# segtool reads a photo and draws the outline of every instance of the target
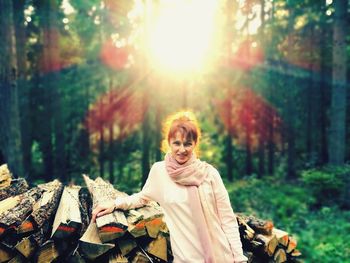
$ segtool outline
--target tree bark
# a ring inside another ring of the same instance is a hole
[[[114,174],[114,160],[115,156],[114,145],[115,144],[113,136],[114,133],[113,124],[110,124],[109,127],[109,137],[108,154],[109,162],[108,166],[109,170],[109,179],[112,184],[113,184],[115,179]],[[119,162],[121,161],[120,159]]]
[[[288,144],[287,155],[287,177],[290,179],[295,177],[295,114],[296,114],[295,110],[295,106],[293,101],[293,97],[290,90],[286,90],[287,110],[286,108],[287,117],[286,115],[287,127],[287,140]],[[290,13],[288,20],[288,32],[292,32],[293,27],[294,23],[294,12],[290,6],[288,12]],[[288,53],[291,53],[293,48],[292,38],[291,35],[288,35]],[[289,82],[285,83],[285,87],[291,87],[291,83],[297,81],[291,76],[287,81],[287,75],[284,80]],[[286,67],[286,72],[290,71]]]
[[[58,31],[56,24],[57,20],[55,14],[58,8],[56,2],[52,0],[47,1],[43,0],[35,1],[37,5],[38,12],[40,15],[40,26],[43,28],[42,33],[42,58],[39,62],[39,68],[41,76],[40,84],[43,91],[41,95],[44,110],[42,118],[43,118],[46,124],[42,126],[43,136],[41,139],[41,146],[43,153],[46,180],[51,180],[55,176],[65,181],[65,167],[64,134],[63,121],[61,113],[61,101],[57,83],[59,79],[56,71],[59,69]]]
[[[251,175],[253,171],[252,157],[252,153],[251,136],[252,136],[250,130],[249,132],[250,127],[248,127],[248,130],[246,132],[246,173],[247,175]]]
[[[318,103],[318,94],[315,90],[315,62],[311,61],[309,64],[309,68],[310,70],[307,89],[306,108],[307,115],[306,128],[306,146],[307,160],[312,167],[316,162],[316,140],[319,131],[316,127],[316,121],[317,111],[316,111]],[[310,37],[309,43],[310,57],[314,57],[315,48],[314,37],[314,28],[309,28],[308,33],[309,31]]]
[[[229,132],[226,136],[226,161],[227,173],[227,177],[229,181],[229,182],[233,182],[233,155],[232,150],[233,152],[232,140],[232,136]]]
[[[25,19],[24,16],[24,10],[25,0],[19,0],[17,1],[13,1],[14,9],[14,19],[16,39],[17,66],[18,70],[18,79],[17,81],[19,98],[20,120],[22,144],[23,162],[23,166],[25,175],[27,175],[31,169],[31,133],[30,110],[30,87],[26,80],[26,72],[27,68],[26,65],[27,59],[26,48],[26,30],[24,24]]]
[[[0,2],[0,20],[1,24],[0,31],[2,38],[0,42],[0,121],[0,146],[10,170],[16,175],[23,175],[23,158],[21,150],[21,142],[19,106],[18,100],[17,79],[18,72],[17,69],[16,44],[14,24],[12,0],[5,0]]]
[[[320,55],[321,59],[321,73],[320,71],[321,76],[319,88],[320,98],[320,104],[324,106],[320,108],[319,122],[320,128],[320,148],[319,152],[320,160],[320,164],[324,164],[328,162],[328,155],[327,132],[327,110],[325,110],[329,108],[328,94],[329,88],[328,81],[326,77],[329,75],[327,71],[326,58],[327,52],[326,41],[327,37],[326,28],[327,26],[325,22],[323,22],[321,28],[321,42],[320,47],[321,51]]]
[[[329,145],[329,164],[339,165],[343,164],[345,159],[345,143],[346,115],[346,97],[347,95],[346,90],[347,82],[346,84],[347,62],[346,38],[347,28],[347,12],[348,0],[336,0],[334,3],[334,11],[333,38],[333,59],[332,82],[332,94],[330,114]]]
[[[105,153],[104,136],[104,128],[102,127],[100,127],[100,133],[99,150],[99,159],[100,177],[104,178],[104,169]]]
[[[274,126],[275,118],[273,114],[271,112],[269,115],[269,123],[268,130],[269,128],[268,135],[268,171],[269,175],[272,175],[274,172],[274,153],[275,149],[274,138]]]
[[[150,152],[150,137],[149,112],[147,112],[146,111],[144,120],[142,126],[142,146],[143,144],[142,151],[142,185],[144,185],[148,177],[148,175],[150,168],[150,156],[149,158]],[[144,102],[146,106],[148,104],[148,100],[145,98],[146,101]]]
[[[258,152],[259,164],[258,175],[261,179],[265,173],[265,144],[264,139],[260,136],[259,141]]]

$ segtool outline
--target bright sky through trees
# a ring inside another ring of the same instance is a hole
[[[213,0],[203,1],[197,0],[191,1],[180,0],[176,1],[161,1],[158,11],[158,16],[150,25],[147,42],[151,52],[151,63],[158,67],[165,68],[169,70],[179,72],[189,70],[204,66],[209,57],[211,47],[213,43],[213,36],[216,24],[216,15],[218,11],[218,1]]]
[[[149,0],[134,0],[134,6],[127,17],[134,26],[128,40],[119,38],[114,41],[117,47],[124,46],[126,42],[132,45],[137,49],[142,46],[142,48],[150,66],[157,70],[170,73],[179,76],[192,72],[200,72],[214,65],[223,43],[225,42],[225,37],[222,33],[225,26],[225,15],[226,9],[223,1],[213,0],[194,0],[190,1],[186,0],[161,0],[157,1]],[[252,7],[253,17],[250,21],[247,33],[255,35],[261,23],[260,18],[261,6],[255,3]],[[241,12],[239,8],[234,12],[236,28],[242,31],[247,19],[246,15]],[[61,7],[66,15],[74,13],[74,8],[70,5],[69,0],[64,0]],[[232,52],[236,49],[240,42],[237,38],[232,45]],[[244,6],[245,1],[238,1],[238,7]],[[264,9],[271,9],[271,7],[268,1]],[[98,6],[100,7],[93,6],[93,9],[99,8],[104,9],[105,5]],[[121,4],[117,4],[116,10],[119,10]],[[64,26],[69,26],[67,21]],[[119,45],[123,41],[124,45]]]

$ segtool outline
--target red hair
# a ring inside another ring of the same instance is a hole
[[[171,138],[174,138],[177,132],[180,132],[182,136],[188,140],[193,140],[198,146],[201,135],[201,132],[199,127],[198,122],[194,115],[191,111],[180,111],[168,116],[163,124],[163,135],[162,148],[163,152],[167,152],[169,148],[169,142]],[[196,153],[198,154],[199,147],[196,147]]]

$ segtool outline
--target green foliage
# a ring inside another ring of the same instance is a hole
[[[350,242],[347,235],[350,231],[350,211],[341,211],[334,207],[324,207],[319,210],[314,212],[310,212],[305,220],[306,224],[301,228],[296,228],[293,232],[298,233],[299,245],[305,259],[305,262],[329,262],[350,262]]]
[[[303,171],[301,174],[302,176],[302,180],[311,191],[316,201],[315,206],[333,205],[337,205],[341,207],[348,206],[347,202],[348,188],[350,185],[350,166],[326,166],[328,167],[317,168]]]
[[[263,218],[272,220],[278,224],[278,227],[285,228],[290,224],[290,222],[304,217],[308,210],[308,207],[314,203],[314,199],[310,197],[307,191],[299,186],[290,184],[272,177],[265,177],[262,179],[258,179],[254,177],[250,177],[243,180],[239,180],[228,186],[228,189],[234,210],[250,214]]]

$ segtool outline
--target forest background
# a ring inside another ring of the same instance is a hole
[[[24,177],[32,184],[57,178],[66,183],[83,184],[81,174],[86,173],[93,177],[100,176],[111,182],[120,190],[131,193],[139,190],[146,179],[151,164],[164,158],[160,150],[162,120],[169,114],[184,108],[192,109],[200,121],[203,132],[200,157],[218,168],[229,192],[234,211],[273,220],[275,226],[288,231],[296,237],[305,262],[350,262],[350,152],[349,101],[347,77],[349,73],[349,6],[347,0],[223,0],[217,1],[107,0],[0,0],[0,164],[7,163],[15,176]]]

